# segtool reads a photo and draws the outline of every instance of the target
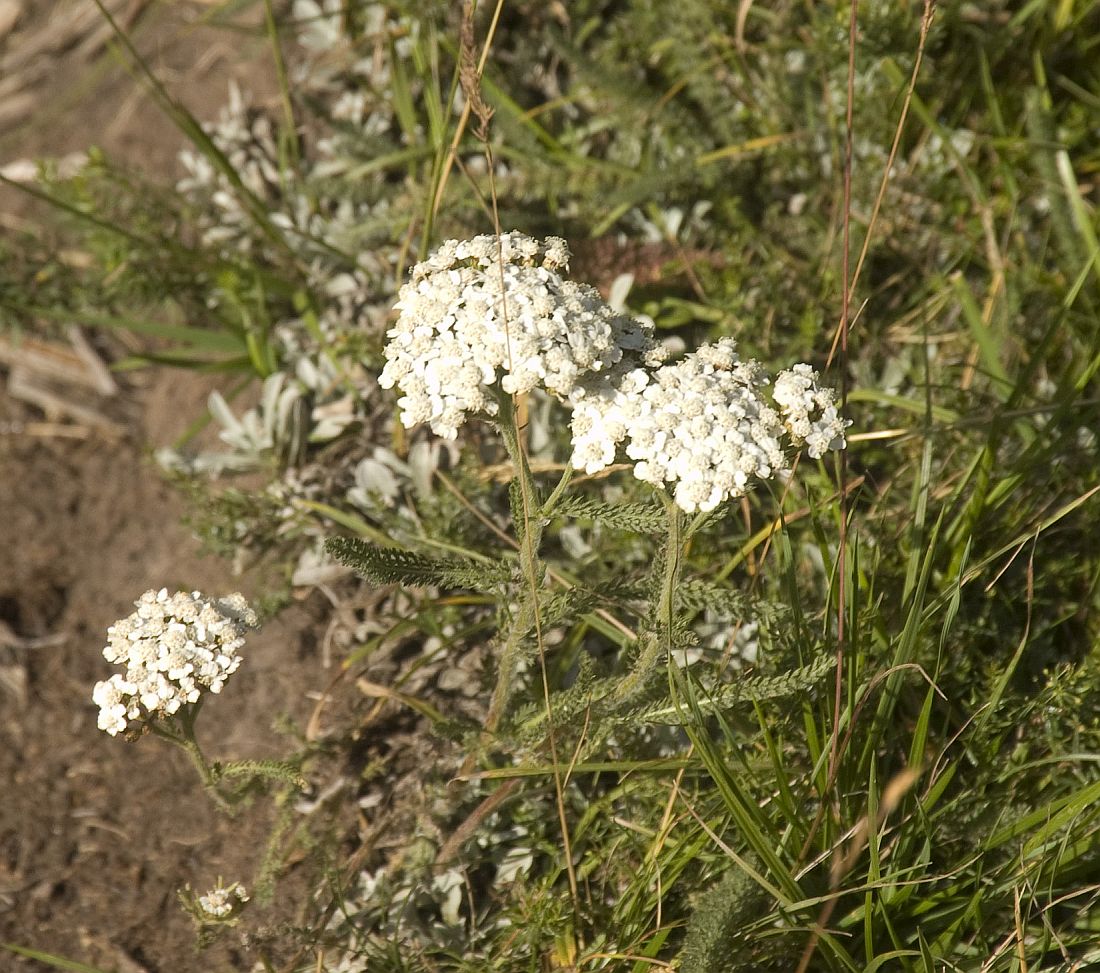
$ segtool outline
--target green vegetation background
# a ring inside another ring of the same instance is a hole
[[[746,353],[778,367],[803,359],[824,368],[841,318],[845,280],[857,267],[845,353],[833,356],[825,378],[845,391],[853,436],[842,467],[803,465],[789,491],[759,492],[691,543],[680,607],[688,623],[702,611],[761,624],[761,661],[752,676],[728,682],[678,676],[676,757],[645,764],[655,702],[592,727],[563,804],[572,860],[564,860],[550,771],[524,748],[522,709],[501,749],[527,755],[516,764],[482,753],[484,765],[521,784],[492,827],[523,827],[536,864],[510,891],[488,888],[449,939],[410,919],[402,947],[369,909],[338,930],[341,944],[372,970],[867,970],[1084,970],[1100,962],[1100,656],[1096,650],[1100,557],[1095,539],[1100,413],[1100,4],[1071,0],[942,4],[925,35],[920,4],[869,0],[856,8],[849,200],[845,194],[850,9],[829,4],[580,0],[558,3],[483,4],[475,23],[478,50],[493,33],[481,90],[495,113],[491,127],[501,225],[538,235],[564,235],[576,248],[575,276],[607,283],[634,273],[627,305],[688,344],[731,333]],[[193,201],[96,156],[78,178],[43,182],[58,220],[36,236],[0,241],[0,311],[8,327],[27,330],[65,319],[152,336],[155,347],[122,363],[227,369],[251,384],[282,369],[270,323],[324,305],[304,265],[303,244],[271,220],[266,201],[236,185],[255,245],[245,254],[201,244]],[[418,28],[392,42],[391,129],[342,135],[352,165],[329,177],[308,169],[308,133],[333,121],[288,86],[280,140],[287,181],[315,194],[390,201],[360,239],[399,254],[395,274],[442,239],[492,230],[484,168],[450,168],[460,20],[450,4],[388,4]],[[247,542],[287,565],[311,529],[380,538],[394,526],[325,495],[290,533],[246,493],[192,483],[209,539],[230,552]],[[575,729],[588,697],[567,688],[600,632],[589,603],[554,606],[566,635],[551,662],[563,753],[582,752]],[[597,551],[573,558],[558,544],[546,557],[607,591],[661,550],[611,514]],[[502,544],[443,490],[421,506],[422,534],[460,550],[503,555]],[[477,476],[484,450],[456,470],[458,485],[483,513],[508,515],[508,491]],[[159,87],[166,110],[231,185],[233,168],[196,123]],[[437,634],[457,618],[453,604],[429,588],[417,597],[414,629]],[[383,336],[379,328],[341,336],[336,353],[378,367]],[[273,479],[303,457],[324,463],[334,446],[300,447],[268,458]],[[95,257],[80,269],[55,259],[57,233]],[[273,39],[288,51],[297,12],[272,10]],[[412,857],[401,866],[430,889],[432,870]],[[457,155],[469,164],[482,147],[464,130]],[[588,526],[602,518],[596,506],[572,510]],[[344,28],[355,38],[358,6],[349,4]],[[386,446],[402,448],[391,425],[381,424]],[[463,733],[428,713],[442,737]],[[231,25],[243,6],[214,8]],[[842,623],[839,684],[832,668]]]

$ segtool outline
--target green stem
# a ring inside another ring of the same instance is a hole
[[[684,531],[681,539],[685,542],[691,538],[712,516],[713,511],[708,511],[696,514]]]
[[[218,788],[218,776],[205,757],[195,737],[194,725],[202,700],[197,703],[183,707],[173,721],[181,730],[178,734],[155,722],[150,722],[149,727],[154,734],[175,744],[185,751],[199,775],[204,787],[220,810],[229,811],[231,806]]]
[[[510,629],[499,658],[497,679],[486,720],[486,728],[490,733],[498,729],[511,693],[511,685],[522,653],[523,639],[536,625],[538,606],[537,598],[541,572],[537,553],[542,533],[542,511],[536,508],[536,486],[520,439],[514,400],[502,393],[498,397],[500,408],[497,421],[506,450],[514,465],[523,498],[523,523],[518,525],[520,566],[525,583]],[[568,479],[564,476],[551,497],[555,504]]]
[[[280,140],[280,154],[285,146],[295,169],[299,163],[299,135],[295,121],[287,72],[281,46],[272,0],[264,0],[265,23],[272,49],[274,65],[282,103],[286,131],[285,138]]]
[[[230,807],[229,803],[219,790],[217,784],[217,778],[204,756],[198,744],[194,739],[182,741],[182,747],[188,754],[199,773],[206,790],[220,810],[229,811]]]
[[[673,627],[675,615],[675,591],[679,582],[682,566],[682,550],[684,542],[683,518],[679,507],[662,491],[668,517],[668,530],[662,568],[662,575],[655,615],[657,634],[647,633],[640,638],[640,650],[630,672],[620,682],[611,695],[615,703],[620,704],[643,689],[662,658],[671,660]],[[693,522],[692,530],[699,525]]]
[[[675,589],[679,582],[682,567],[683,529],[683,519],[680,509],[672,498],[666,495],[663,497],[668,515],[668,527],[662,583],[657,608],[657,617],[659,636],[662,647],[671,655],[675,602]]]
[[[542,519],[550,517],[564,493],[573,475],[573,468],[567,465],[559,481],[547,499],[542,505],[539,512]]]
[[[527,506],[524,513],[529,515],[523,532],[525,537],[531,536],[531,527],[536,529],[533,546],[536,550],[542,537],[534,508],[537,489],[527,458],[526,452],[521,443],[516,413],[515,403],[512,397],[498,391],[497,396],[499,410],[496,420],[507,452],[514,466]],[[529,544],[520,544],[521,559],[529,552]]]

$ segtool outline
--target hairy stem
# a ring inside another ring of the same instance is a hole
[[[542,504],[539,510],[540,519],[544,520],[551,516],[558,503],[563,495],[571,480],[573,472],[572,467],[567,465],[558,483],[549,496]]]
[[[149,727],[154,734],[175,744],[185,751],[196,769],[205,789],[219,809],[228,812],[231,808],[229,803],[218,787],[219,775],[206,759],[195,737],[194,728],[195,719],[202,701],[182,708],[172,722],[179,727],[180,732],[176,733],[155,722],[150,722]]]
[[[541,575],[541,566],[537,552],[541,541],[542,527],[541,512],[533,501],[537,496],[534,480],[519,435],[514,399],[501,395],[498,422],[505,447],[513,463],[524,497],[529,499],[533,508],[521,523],[516,523],[521,571],[525,582],[518,600],[512,623],[499,658],[497,679],[486,720],[486,729],[491,733],[498,728],[511,694],[512,683],[522,650],[524,636],[536,626],[538,609],[537,596]],[[568,481],[568,477],[564,477],[552,496],[555,501]]]
[[[671,498],[664,496],[668,519],[668,529],[661,573],[661,580],[655,612],[657,633],[644,633],[640,639],[640,651],[629,674],[623,677],[611,695],[617,705],[643,690],[662,658],[671,659],[673,626],[675,615],[675,591],[680,579],[682,564],[682,551],[685,538],[683,519],[680,509]]]
[[[668,529],[662,581],[657,607],[657,617],[659,640],[663,649],[671,656],[675,603],[675,590],[679,582],[682,567],[683,529],[683,521],[681,512],[674,500],[666,495],[664,499],[668,516]]]
[[[181,745],[191,759],[193,764],[200,774],[204,787],[220,810],[229,811],[231,806],[219,789],[217,782],[217,776],[205,758],[197,742],[192,738],[181,741]]]

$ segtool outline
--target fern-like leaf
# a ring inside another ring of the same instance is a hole
[[[697,702],[699,708],[704,714],[719,711],[739,702],[785,699],[800,695],[814,688],[835,665],[836,659],[831,654],[825,653],[806,665],[779,676],[750,677],[731,684],[711,688],[707,695],[700,694]],[[682,708],[670,702],[662,702],[623,719],[670,725],[681,725]]]
[[[610,527],[642,534],[654,534],[663,532],[667,527],[667,517],[661,506],[646,504],[613,504],[590,498],[573,496],[561,498],[555,509],[555,515],[579,519],[589,519],[606,525]]]
[[[350,567],[363,577],[377,584],[398,584],[414,587],[464,588],[482,592],[494,592],[510,578],[509,566],[499,562],[483,563],[429,558],[409,551],[381,547],[356,538],[336,537],[326,541],[326,550],[335,558]]]
[[[784,606],[752,597],[739,590],[722,586],[700,579],[693,579],[681,583],[677,591],[678,606],[684,611],[697,612],[708,610],[743,621],[756,621],[768,627],[789,611]]]
[[[521,746],[534,746],[544,738],[550,729],[559,730],[571,727],[577,729],[585,723],[584,714],[598,700],[609,693],[616,683],[617,679],[599,677],[595,661],[586,653],[581,653],[577,675],[573,685],[554,694],[552,698],[551,717],[548,721],[544,702],[533,702],[517,709],[508,733],[509,737]]]
[[[735,945],[738,933],[757,916],[765,897],[760,887],[746,871],[739,867],[731,867],[714,885],[699,897],[688,923],[681,959],[680,969],[685,973],[719,973],[730,969],[730,950]]]
[[[539,610],[540,624],[544,629],[570,621],[593,611],[602,599],[594,592],[578,587],[541,596],[539,602]]]

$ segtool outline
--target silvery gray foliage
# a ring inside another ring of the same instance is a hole
[[[237,174],[246,190],[265,203],[271,203],[280,197],[283,178],[274,126],[269,116],[252,108],[236,83],[232,82],[229,88],[229,101],[221,108],[217,122],[206,126],[206,132]],[[204,245],[251,252],[254,246],[252,219],[226,177],[218,171],[208,157],[196,148],[186,148],[179,153],[179,160],[186,174],[177,184],[177,191],[194,206]]]
[[[412,498],[425,499],[433,493],[433,478],[437,469],[452,467],[457,461],[460,450],[457,444],[437,440],[415,442],[403,460],[386,447],[377,446],[354,468],[354,485],[347,491],[346,498],[354,506],[369,513],[381,506],[412,516],[405,500]]]
[[[329,442],[366,413],[375,384],[355,355],[345,349],[347,335],[382,327],[396,287],[397,250],[376,240],[374,227],[390,225],[389,198],[380,192],[352,198],[342,184],[331,183],[333,155],[340,143],[324,136],[303,145],[295,167],[288,167],[269,113],[251,106],[247,97],[234,85],[217,121],[206,127],[208,136],[234,167],[245,188],[264,204],[272,225],[280,230],[302,262],[314,305],[307,314],[275,321],[271,330],[280,370],[268,379],[261,402],[238,419],[217,394],[210,402],[231,453],[218,457],[207,455],[191,461],[191,468],[216,472],[255,468],[270,454],[295,454],[300,441],[315,444]],[[366,95],[364,85],[375,59],[355,59],[342,29],[343,4],[300,0],[293,6],[300,42],[309,53],[298,80],[307,92],[334,98],[333,84],[344,86],[344,94],[359,93],[379,115],[392,120],[391,96],[382,86]],[[261,260],[270,246],[232,186],[201,152],[189,148],[179,156],[186,174],[177,186],[182,195],[194,205],[203,243],[231,255],[237,251]],[[371,31],[399,30],[380,3],[358,11]],[[340,110],[329,121],[365,124],[366,118]],[[230,299],[215,287],[211,300],[218,305]]]
[[[399,18],[383,3],[357,7],[356,18],[363,32],[358,42],[346,36],[344,4],[330,0],[297,0],[292,17],[304,55],[292,68],[296,86],[322,111],[319,130],[303,133],[293,166],[278,140],[272,114],[251,104],[236,86],[208,135],[236,169],[247,191],[255,195],[298,259],[310,297],[308,308],[272,321],[268,339],[277,367],[265,380],[258,401],[243,410],[215,392],[209,402],[224,448],[196,453],[162,449],[157,457],[165,468],[190,475],[213,476],[259,470],[282,470],[263,492],[286,507],[291,524],[302,521],[302,505],[322,498],[303,492],[315,478],[302,475],[301,467],[314,461],[322,448],[356,430],[370,436],[378,406],[376,377],[362,363],[363,336],[383,330],[397,285],[398,250],[388,242],[393,222],[391,191],[382,172],[366,178],[348,172],[348,164],[362,160],[362,146],[348,133],[391,139],[399,129],[386,76],[391,51],[401,58],[410,57],[415,18]],[[185,151],[180,158],[186,174],[177,187],[194,208],[203,243],[231,257],[244,253],[252,261],[275,259],[270,243],[228,181],[199,151]],[[425,497],[439,450],[417,451],[415,445],[407,463],[395,460],[387,480],[377,457],[347,446],[328,452],[326,479],[339,497],[364,510],[380,501],[384,508],[399,495]],[[214,306],[233,307],[236,299],[217,281],[210,299]]]

